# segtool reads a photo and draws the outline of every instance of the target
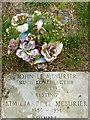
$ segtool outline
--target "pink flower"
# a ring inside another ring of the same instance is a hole
[[[20,41],[18,37],[15,41],[15,39],[11,39],[9,44],[8,47],[8,54],[12,53],[13,52],[17,49],[19,42]]]
[[[39,21],[37,21],[35,25],[36,25],[38,30],[39,32],[42,27],[43,23],[40,19]]]
[[[25,42],[20,44],[20,48],[18,50],[17,48],[16,55],[20,58],[21,58],[27,62],[29,62],[34,59],[37,57],[35,56],[40,56],[39,50],[35,48],[35,41],[28,41],[30,42]]]

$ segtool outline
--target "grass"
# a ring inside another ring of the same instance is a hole
[[[88,33],[87,26],[88,26],[87,22],[88,14],[88,3],[84,2],[86,3],[80,2],[82,3],[59,3],[38,3],[31,3],[27,2],[22,4],[23,7],[29,9],[23,9],[23,11],[30,13],[37,9],[45,12],[46,11],[55,11],[55,13],[57,9],[62,10],[66,9],[69,11],[74,10],[73,15],[74,17],[73,22],[73,26],[75,25],[74,29],[70,31],[66,34],[66,38],[63,40],[64,46],[63,50],[62,52],[54,62],[50,64],[46,64],[45,63],[44,68],[42,64],[40,65],[35,65],[31,66],[27,63],[20,59],[14,54],[8,56],[7,53],[7,47],[9,43],[10,36],[7,36],[6,31],[6,27],[7,29],[10,25],[10,20],[13,15],[13,13],[11,13],[10,9],[15,12],[17,13],[17,10],[14,9],[13,4],[3,8],[3,32],[3,54],[2,58],[3,66],[3,72],[6,73],[20,71],[36,71],[66,71],[64,70],[73,71],[88,71],[88,60],[89,62],[88,55],[88,45],[89,43],[87,35]],[[8,4],[9,3],[5,4],[8,5]],[[19,11],[21,11],[20,9]]]

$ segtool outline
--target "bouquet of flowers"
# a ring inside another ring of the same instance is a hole
[[[57,14],[46,12],[41,12],[37,10],[32,14],[30,15],[26,13],[22,13],[18,14],[12,18],[11,22],[11,26],[8,28],[6,30],[9,35],[13,37],[14,38],[10,39],[10,42],[8,46],[8,54],[15,52],[18,57],[21,58],[25,61],[31,64],[34,64],[46,62],[50,62],[54,61],[61,52],[62,51],[63,45],[61,41],[63,39],[64,33],[64,26],[65,26],[60,20],[60,16],[56,15]],[[13,33],[13,36],[12,35]]]

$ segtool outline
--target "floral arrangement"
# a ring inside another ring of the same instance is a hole
[[[8,54],[15,52],[18,57],[23,59],[25,61],[31,64],[35,64],[45,62],[50,62],[54,61],[61,52],[63,47],[62,39],[63,39],[64,34],[64,30],[65,24],[61,23],[60,18],[60,16],[55,15],[57,14],[46,12],[41,12],[37,10],[32,14],[30,15],[26,13],[22,13],[18,14],[12,18],[11,22],[11,26],[10,27],[6,29],[7,34],[12,37],[8,46]],[[13,37],[12,35],[13,33]]]

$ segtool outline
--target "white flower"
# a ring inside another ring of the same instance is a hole
[[[9,32],[9,28],[7,28],[6,30],[7,34]]]
[[[41,12],[37,10],[33,12],[36,13],[34,14],[41,15]]]
[[[42,28],[43,22],[40,20],[35,23],[35,24],[37,27],[38,31]]]
[[[18,17],[16,16],[15,15],[12,19],[11,23],[13,26],[17,26],[18,25],[17,20],[18,22]]]
[[[15,17],[14,15],[11,21],[11,24],[14,26],[16,26],[20,24],[22,24],[26,21],[29,16],[27,13],[20,13],[22,14],[17,14]]]
[[[63,47],[63,44],[61,43],[50,43],[48,44],[44,44],[42,47],[42,48],[41,52],[45,59],[49,62],[56,59],[59,54],[60,54]]]
[[[18,31],[22,33],[27,31],[28,29],[28,24],[26,23],[22,25],[21,25],[16,28]]]

